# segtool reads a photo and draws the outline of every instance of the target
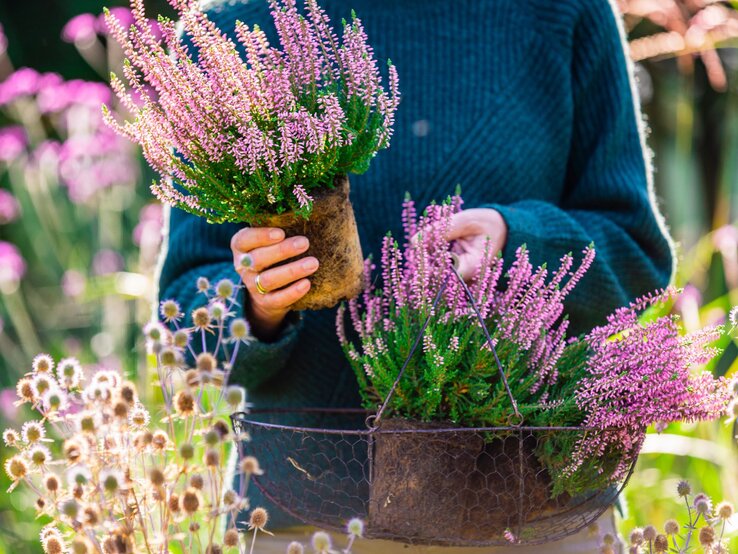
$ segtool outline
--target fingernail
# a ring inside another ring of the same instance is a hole
[[[300,249],[301,250],[307,248],[309,243],[307,239],[303,237],[299,237],[295,239],[293,244],[296,249]]]
[[[313,271],[317,269],[319,264],[317,260],[313,258],[309,258],[302,262],[302,266],[303,270],[308,271]]]
[[[272,229],[269,234],[269,238],[272,240],[278,240],[282,238],[283,238],[283,231],[280,229]]]

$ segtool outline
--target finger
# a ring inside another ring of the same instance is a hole
[[[260,304],[263,309],[274,311],[280,311],[289,309],[292,305],[303,297],[310,290],[311,284],[308,279],[303,279],[285,288],[270,292],[265,295],[261,295],[257,292],[252,294],[252,299]]]
[[[256,248],[238,257],[234,256],[234,260],[238,269],[247,269],[252,272],[261,272],[278,263],[289,259],[304,253],[309,247],[309,241],[306,237],[299,236],[286,239],[274,245]]]
[[[478,275],[480,267],[479,266],[479,257],[473,253],[467,252],[457,254],[459,262],[458,266],[458,270],[464,280],[468,282],[473,280]]]
[[[303,259],[270,269],[264,271],[259,274],[259,281],[263,289],[270,291],[274,291],[306,277],[312,274],[318,269],[319,265],[317,258],[313,257],[308,257]]]
[[[446,240],[451,241],[456,240],[474,234],[478,234],[480,232],[480,226],[475,223],[474,214],[470,211],[463,211],[453,215],[450,219],[448,227],[446,231]]]
[[[252,228],[248,227],[240,230],[234,234],[231,240],[231,249],[236,252],[246,253],[256,248],[275,244],[284,240],[285,234],[283,230],[279,228],[269,227],[256,227]]]

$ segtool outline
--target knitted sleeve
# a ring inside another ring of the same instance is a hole
[[[610,3],[604,0],[588,1],[574,29],[572,58],[573,128],[564,195],[558,204],[535,200],[519,201],[508,205],[486,204],[501,213],[509,228],[508,240],[503,255],[510,261],[519,245],[526,244],[536,265],[546,262],[551,267],[557,267],[559,258],[568,251],[579,251],[593,242],[596,250],[596,261],[570,297],[567,309],[570,316],[572,333],[583,332],[600,323],[609,312],[648,291],[667,285],[673,272],[673,247],[655,203],[651,171],[644,140],[639,104],[634,90],[632,72],[624,50],[625,39],[621,23]]]

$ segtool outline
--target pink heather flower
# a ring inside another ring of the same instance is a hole
[[[61,287],[65,296],[72,298],[78,297],[84,293],[86,286],[86,277],[81,272],[71,269],[64,272],[61,281]]]
[[[111,7],[109,9],[110,15],[122,28],[127,29],[134,23],[134,18],[132,12],[129,8],[121,7]],[[96,28],[98,33],[103,34],[108,34],[110,30],[104,14],[102,14],[97,17]]]
[[[0,129],[0,162],[11,162],[20,156],[25,150],[27,143],[26,134],[24,128],[20,126],[11,126]]]
[[[11,284],[16,283],[22,279],[26,271],[26,263],[17,247],[9,242],[4,241],[0,241],[0,287],[4,284]]]
[[[0,189],[0,225],[10,223],[17,219],[20,213],[20,206],[14,195],[5,189]]]
[[[293,192],[298,201],[301,208],[306,208],[310,206],[313,200],[313,198],[305,192],[305,190],[302,185],[296,184],[293,189]]]
[[[137,246],[148,245],[157,245],[161,242],[163,221],[163,212],[161,204],[155,203],[144,206],[141,210],[139,216],[139,222],[134,229],[133,234],[133,241]]]
[[[67,42],[79,44],[82,43],[88,43],[96,37],[98,29],[97,24],[97,18],[93,15],[89,13],[83,13],[72,18],[66,23],[62,31],[62,39]]]
[[[124,137],[141,145],[145,159],[164,178],[151,189],[161,201],[216,221],[245,221],[256,214],[285,210],[308,210],[311,190],[328,184],[337,173],[362,172],[376,151],[387,146],[399,95],[394,67],[390,69],[389,92],[383,91],[377,64],[358,18],[345,25],[341,39],[335,35],[326,16],[313,0],[306,0],[306,15],[300,14],[293,0],[269,0],[281,48],[272,47],[263,31],[238,22],[233,40],[224,35],[200,9],[197,0],[178,0],[173,3],[192,48],[185,47],[173,22],[166,19],[155,25],[145,17],[142,2],[132,2],[133,25],[129,25],[111,11],[105,18],[108,33],[120,43],[130,64],[123,68],[123,77],[113,76],[110,84],[124,107],[135,117],[122,123],[107,109],[104,121]],[[341,156],[342,149],[350,147],[361,136],[359,155]],[[239,45],[245,53],[243,60],[238,51]]]

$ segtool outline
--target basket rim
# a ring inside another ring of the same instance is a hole
[[[509,432],[522,431],[526,432],[543,431],[575,431],[584,433],[599,431],[595,428],[584,426],[541,426],[519,425],[477,427],[464,427],[454,426],[425,429],[383,429],[379,427],[370,427],[359,429],[322,428],[315,426],[297,426],[266,422],[255,420],[248,416],[262,414],[279,414],[302,413],[307,414],[364,415],[370,418],[376,414],[376,412],[360,408],[294,408],[264,407],[262,408],[252,408],[247,411],[234,412],[230,416],[233,425],[242,424],[266,429],[285,430],[301,432],[314,432],[326,434],[354,435],[359,436],[381,434],[408,434],[463,433],[498,432]]]

